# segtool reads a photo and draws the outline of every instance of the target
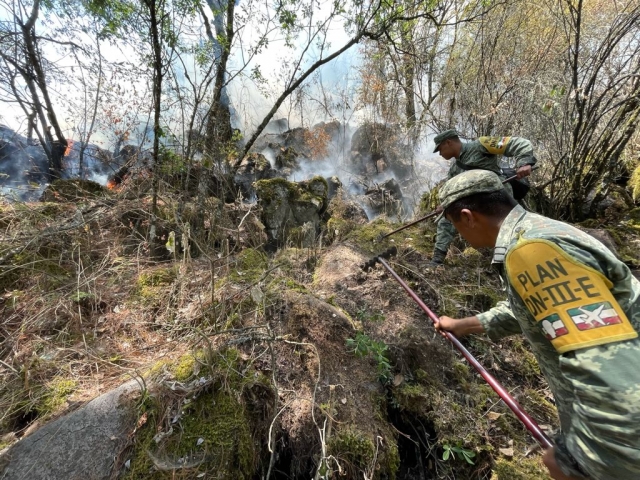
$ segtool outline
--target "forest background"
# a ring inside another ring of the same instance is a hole
[[[0,79],[4,123],[38,137],[48,154],[52,179],[62,174],[62,153],[68,139],[85,144],[93,140],[115,154],[128,142],[152,151],[156,170],[162,167],[163,151],[178,155],[187,166],[195,161],[221,163],[232,146],[241,160],[272,118],[286,118],[290,127],[310,127],[320,121],[338,120],[343,124],[372,122],[398,126],[421,158],[427,157],[426,140],[442,128],[455,127],[469,140],[483,135],[520,135],[536,144],[536,156],[546,164],[541,184],[549,201],[548,213],[577,220],[584,200],[604,180],[631,173],[636,152],[635,134],[638,121],[638,1],[556,1],[298,2],[294,1],[221,3],[211,2],[2,2],[1,31],[3,69]],[[85,175],[81,158],[76,175]]]
[[[435,132],[455,127],[466,141],[487,135],[526,137],[532,142],[539,165],[527,203],[536,211],[598,232],[635,273],[640,267],[640,138],[640,0],[463,0],[393,1],[237,0],[46,1],[0,0],[0,177],[3,199],[0,210],[0,355],[1,467],[5,478],[62,478],[95,470],[97,478],[469,478],[506,480],[548,478],[526,432],[487,388],[442,342],[380,269],[365,274],[359,266],[393,243],[400,251],[392,263],[437,313],[460,317],[483,311],[502,298],[486,252],[475,252],[458,239],[449,254],[446,270],[433,275],[424,269],[433,247],[434,225],[424,223],[380,243],[376,240],[398,227],[392,223],[434,209],[436,188],[448,168],[432,151]],[[131,407],[135,420],[121,418],[120,435],[103,455],[103,441],[75,441],[71,450],[59,435],[60,450],[28,451],[64,415],[133,377],[141,388]],[[552,397],[527,346],[518,338],[495,345],[479,337],[464,342],[550,432],[557,424]],[[383,191],[381,204],[403,205],[378,217],[360,199],[396,176],[395,197]],[[74,454],[85,445],[89,450],[41,468],[48,455]],[[41,155],[44,163],[34,171],[34,156]]]

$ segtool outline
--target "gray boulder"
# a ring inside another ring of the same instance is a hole
[[[401,188],[397,181],[392,178],[380,184],[375,184],[367,189],[364,195],[359,196],[360,202],[365,208],[370,219],[374,218],[379,215],[383,214],[389,217],[395,217],[407,213]]]
[[[390,170],[399,178],[404,178],[411,173],[411,150],[403,141],[401,130],[383,124],[369,123],[358,128],[351,139],[351,162],[357,172],[367,175],[376,175]]]
[[[133,406],[140,390],[139,383],[131,381],[97,398],[70,414],[57,419],[32,433],[15,444],[0,456],[0,470],[2,480],[99,480],[112,478],[113,473],[120,467],[118,463],[119,455],[126,447],[129,435],[135,427],[135,410]]]

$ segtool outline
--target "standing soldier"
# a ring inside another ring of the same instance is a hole
[[[514,158],[516,162],[516,173],[519,179],[531,175],[532,166],[536,163],[531,142],[521,137],[482,137],[472,142],[462,143],[456,130],[447,130],[440,133],[434,138],[435,148],[434,153],[439,152],[441,156],[447,160],[455,158],[450,167],[448,174],[449,179],[465,171],[476,169],[488,170],[504,178],[499,163],[499,155]],[[428,266],[434,267],[442,265],[456,233],[451,223],[445,217],[438,220],[436,240],[433,256]],[[512,195],[511,186],[507,183],[504,188]]]
[[[567,224],[528,212],[506,193],[499,177],[485,170],[463,172],[446,183],[439,194],[444,214],[458,231],[474,248],[492,247],[494,251],[492,263],[497,269],[506,289],[508,300],[481,314],[461,319],[442,316],[435,328],[452,332],[456,336],[485,332],[494,340],[522,332],[528,340],[554,396],[560,417],[561,433],[555,440],[555,447],[547,450],[543,459],[553,479],[640,480],[640,302],[640,283],[624,263],[602,244],[587,234]]]

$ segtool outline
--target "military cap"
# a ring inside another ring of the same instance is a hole
[[[458,132],[454,129],[450,129],[439,133],[434,137],[434,141],[435,145],[434,153],[439,151],[440,145],[443,141],[452,138],[458,138],[459,136]]]
[[[502,190],[504,187],[500,178],[494,173],[487,170],[476,169],[464,172],[448,180],[439,192],[439,198],[442,208],[445,209],[459,199],[478,193],[489,193]]]

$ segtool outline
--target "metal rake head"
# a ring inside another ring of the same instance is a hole
[[[373,268],[380,258],[387,259],[397,254],[397,249],[394,245],[388,249],[377,256],[373,257],[362,265],[361,268],[366,272]]]

